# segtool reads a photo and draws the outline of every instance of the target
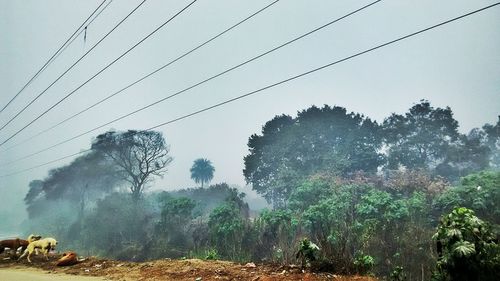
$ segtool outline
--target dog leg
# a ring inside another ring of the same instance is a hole
[[[26,249],[23,253],[17,260],[19,261],[20,260],[28,254],[28,249]]]
[[[48,261],[48,254],[51,248],[51,243],[49,242],[47,246],[43,249],[46,260]]]

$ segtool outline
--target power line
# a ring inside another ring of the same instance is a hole
[[[18,92],[15,96],[10,99],[9,102],[0,109],[0,113],[4,111],[21,93],[24,89],[30,85],[41,73],[45,69],[55,60],[60,53],[64,52],[64,51],[74,40],[78,35],[76,37],[75,35],[85,24],[99,9],[106,1],[107,0],[104,0],[91,14],[74,32],[52,56],[45,63],[28,81]],[[74,39],[70,42],[69,42],[72,38]],[[99,12],[98,16],[101,13]]]
[[[355,14],[383,0],[378,0],[373,2],[351,12],[341,17],[335,19],[325,24],[284,43],[239,64],[229,68],[217,74],[205,79],[186,88],[175,93],[158,100],[150,104],[133,111],[115,119],[97,127],[82,134],[84,135],[91,132],[113,123],[130,116],[147,109],[153,106],[190,90],[228,73],[243,66],[247,64],[263,57],[282,48],[308,36],[335,23],[339,21]],[[2,142],[0,145],[1,146],[18,134],[22,129]],[[71,138],[71,140],[75,138]]]
[[[75,66],[85,57],[96,47],[119,26],[130,16],[141,6],[147,1],[143,0],[140,4],[133,9],[129,14],[116,25],[103,37],[92,47],[82,56],[75,62],[65,71],[54,81],[46,88],[39,94],[33,99],[17,113],[6,123],[1,127],[0,126],[0,131],[3,129],[15,119],[30,106],[39,98],[58,81]]]
[[[131,87],[139,83],[164,69],[185,57],[206,45],[213,41],[247,21],[270,7],[281,0],[276,0],[250,15],[242,20],[200,44],[194,48],[188,51],[169,62],[151,72],[130,84],[108,96],[102,99],[80,111],[72,115],[50,127],[8,148],[2,151],[10,150],[12,148],[27,142],[63,124],[72,119],[93,108],[111,98],[118,95]],[[0,146],[4,144],[0,143]]]
[[[56,55],[55,59],[71,45],[86,29],[89,26],[96,20],[99,16],[113,1],[114,0],[110,0],[99,12],[86,24],[84,29],[81,29],[76,36],[74,36],[72,40],[66,45],[60,53]]]
[[[91,149],[86,149],[88,150],[83,150],[79,152],[59,158],[35,166],[22,170],[9,174],[0,176],[0,178],[14,175],[22,173],[38,168],[54,163],[71,157],[91,151]]]
[[[155,33],[158,31],[175,18],[179,15],[186,10],[198,0],[194,0],[186,6],[171,17],[142,39],[134,45],[103,68],[83,83],[54,104],[39,115],[22,128],[8,138],[0,144],[0,146],[15,136],[28,127],[51,110],[61,103],[85,85],[103,72],[115,63],[125,56],[131,51],[142,43]]]
[[[498,2],[485,7],[484,7],[462,15],[442,22],[420,30],[398,38],[376,46],[354,54],[335,61],[313,69],[277,82],[250,92],[230,99],[182,116],[146,129],[146,131],[155,129],[190,117],[213,109],[224,105],[247,97],[277,86],[308,75],[352,59],[365,54],[398,42],[420,34],[439,27],[453,22],[491,8],[500,5],[500,2]],[[0,176],[0,178],[10,176],[37,168],[51,163],[89,151],[90,149],[61,158],[17,172]]]

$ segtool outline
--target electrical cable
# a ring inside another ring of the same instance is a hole
[[[243,62],[239,64],[229,68],[217,74],[205,79],[186,88],[177,92],[131,112],[106,123],[100,126],[91,130],[96,130],[102,127],[110,124],[130,116],[147,109],[155,105],[179,95],[190,90],[228,73],[243,66],[247,64],[263,57],[282,48],[308,36],[335,23],[339,21],[355,14],[383,0],[378,0],[373,2],[355,10],[343,16],[329,22],[328,23],[316,28],[297,37],[256,56]],[[23,128],[0,143],[0,146],[4,145],[7,142],[24,129]],[[30,125],[33,121],[31,123],[25,126],[25,128]]]
[[[100,10],[98,14],[97,14],[85,25],[85,29],[82,29],[80,31],[63,49],[60,53],[56,55],[55,59],[71,45],[85,30],[86,28],[92,24],[99,16],[113,1],[114,0],[110,0],[106,6],[102,7],[104,8]]]
[[[354,54],[332,62],[313,69],[274,83],[247,93],[224,101],[202,109],[151,127],[144,130],[146,131],[155,129],[190,117],[221,106],[261,92],[266,90],[291,81],[330,67],[332,66],[352,59],[365,54],[409,38],[464,18],[480,12],[494,7],[500,5],[500,2],[498,2],[487,6],[462,15],[442,22],[420,30],[376,46]],[[70,157],[90,151],[92,149],[88,149],[83,151],[76,153],[29,168],[16,172],[0,176],[0,178],[13,175],[27,171]]]
[[[85,24],[99,9],[106,1],[107,0],[104,0],[91,14],[74,32],[63,44],[49,59],[28,81],[18,92],[14,97],[9,100],[9,102],[0,109],[0,113],[4,111],[21,93],[24,89],[28,87],[57,57],[60,53],[64,52],[64,51],[74,40],[78,35],[76,37],[75,35]],[[70,42],[69,42],[72,38],[74,39]]]
[[[93,104],[78,112],[70,116],[50,127],[41,131],[36,134],[31,136],[20,142],[13,145],[6,149],[1,151],[2,152],[6,151],[25,143],[55,128],[80,115],[85,112],[110,99],[111,98],[116,96],[133,86],[139,83],[164,69],[185,57],[206,45],[242,24],[270,7],[281,0],[275,0],[269,4],[228,28],[188,51],[169,62],[151,72],[137,80],[117,91],[109,95]]]
[[[92,47],[82,56],[65,71],[54,81],[46,88],[33,99],[17,113],[7,122],[1,127],[0,126],[0,131],[3,129],[14,120],[23,112],[30,106],[39,98],[58,81],[75,66],[85,57],[96,47],[119,26],[129,17],[141,6],[147,1],[143,0],[142,2],[114,27],[103,37]]]
[[[88,79],[82,84],[76,88],[54,104],[47,109],[15,133],[1,143],[0,146],[7,142],[25,129],[31,125],[43,116],[61,103],[89,82],[99,75],[134,49],[167,24],[179,15],[186,10],[198,0],[194,0],[186,6],[175,14],[165,22],[159,26],[153,31],[146,36],[110,63],[100,70],[98,72]]]

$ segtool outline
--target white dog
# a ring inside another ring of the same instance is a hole
[[[47,261],[48,259],[48,253],[51,249],[54,250],[58,242],[53,238],[45,238],[43,239],[37,240],[30,243],[29,244],[27,248],[24,252],[19,258],[18,261],[22,258],[27,255],[27,259],[31,264],[30,256],[31,258],[32,253],[38,249],[40,249],[44,255]]]

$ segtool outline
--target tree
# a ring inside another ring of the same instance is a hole
[[[172,158],[169,154],[169,148],[160,132],[150,131],[140,131],[131,130],[124,132],[109,131],[96,137],[92,144],[92,150],[101,153],[111,160],[117,167],[118,176],[123,180],[129,183],[129,189],[135,202],[139,200],[147,184],[153,180],[153,176],[162,176],[167,170],[167,166],[172,162]]]
[[[115,176],[114,166],[101,155],[92,151],[77,158],[67,165],[50,170],[48,177],[43,180],[35,180],[29,183],[30,188],[25,198],[25,202],[28,206],[28,213],[32,216],[38,216],[42,213],[35,207],[45,203],[45,208],[50,209],[50,205],[53,205],[53,201],[60,200],[66,201],[78,206],[78,218],[81,219],[88,201],[94,200],[110,192],[119,184],[119,180]]]
[[[190,170],[191,174],[191,179],[193,179],[197,184],[201,182],[201,187],[203,187],[205,183],[209,183],[213,178],[213,176],[215,169],[212,164],[210,160],[203,158],[199,158],[194,161],[193,165]]]
[[[439,212],[445,213],[450,212],[456,207],[465,207],[471,209],[481,218],[500,225],[500,205],[497,203],[500,202],[500,172],[484,171],[483,172],[475,173],[462,178],[460,185],[453,187],[447,189],[445,193],[435,199],[434,206]]]
[[[401,166],[411,169],[419,168],[432,169],[443,162],[447,155],[447,152],[451,144],[459,138],[458,127],[458,123],[453,117],[452,110],[448,107],[444,108],[434,108],[427,100],[424,100],[410,108],[408,112],[404,115],[394,114],[384,120],[383,125],[385,140],[388,150],[388,167],[391,169],[397,169]]]
[[[483,129],[486,134],[486,142],[492,153],[491,154],[491,166],[495,168],[500,168],[500,116],[498,116],[498,120],[496,124],[494,125],[489,124],[485,124],[482,129]]]
[[[450,180],[455,181],[459,180],[462,176],[489,168],[490,164],[491,149],[488,146],[486,142],[486,134],[482,129],[475,128],[470,131],[468,135],[460,135],[458,139],[453,143],[450,146],[448,150],[447,155],[443,162],[436,167],[436,173],[449,179]]]
[[[303,180],[310,176],[323,172],[328,173],[345,175],[360,170],[370,173],[374,173],[384,160],[379,150],[382,144],[379,133],[379,127],[377,123],[366,117],[352,112],[348,113],[346,109],[341,107],[331,107],[326,105],[320,108],[314,106],[299,112],[296,118],[285,115],[277,116],[263,126],[261,135],[252,135],[249,140],[248,145],[250,152],[244,159],[245,164],[244,175],[247,182],[252,184],[252,188],[265,197],[276,208],[285,207],[289,196]]]

